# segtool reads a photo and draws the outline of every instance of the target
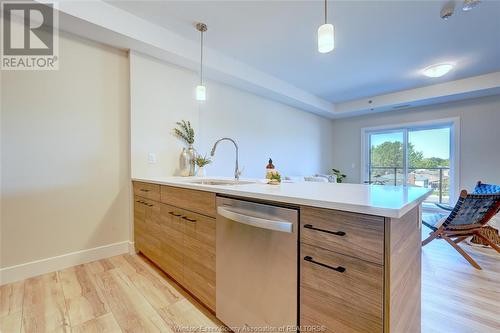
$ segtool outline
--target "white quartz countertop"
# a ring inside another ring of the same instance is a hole
[[[233,196],[278,202],[339,210],[395,218],[399,218],[418,205],[431,193],[431,189],[403,186],[392,186],[334,183],[306,182],[284,182],[279,185],[268,185],[262,180],[254,180],[258,183],[231,185],[208,185],[191,183],[202,178],[194,177],[160,177],[156,178],[132,178],[136,181],[166,185],[211,192]],[[225,179],[223,178],[207,177],[206,179]]]

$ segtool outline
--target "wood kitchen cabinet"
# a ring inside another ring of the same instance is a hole
[[[162,189],[160,193],[169,195],[164,201],[181,204],[185,207],[179,207],[145,198],[155,196],[157,190],[159,199],[160,188],[146,187],[140,182],[137,186],[134,182],[134,193],[140,194],[135,196],[134,205],[135,246],[137,250],[145,255],[210,309],[215,312],[215,218],[196,213],[190,210],[185,191],[180,197],[174,199],[173,194],[179,192],[171,189]],[[216,210],[210,206],[210,194],[195,190],[197,198],[202,198],[202,203],[194,206],[196,210],[210,213]],[[144,189],[149,191],[140,191]],[[215,197],[213,203],[215,206]]]
[[[152,260],[156,262],[161,260],[163,251],[161,242],[162,232],[160,221],[160,207],[159,203],[138,196],[134,196],[134,212],[135,246]]]
[[[183,208],[187,210],[207,216],[212,217],[216,217],[215,198],[216,198],[215,193],[206,192],[202,191],[168,186],[160,186],[160,198],[161,202],[177,207]]]
[[[162,246],[162,261],[164,262],[162,268],[166,272],[180,284],[184,284],[184,275],[183,271],[184,267],[184,222],[181,218],[182,214],[178,208],[164,204],[160,204],[161,210],[161,225],[163,237],[161,240]]]
[[[216,275],[215,271],[216,261],[215,252],[216,222],[214,218],[207,217],[202,215],[184,211],[182,216],[188,221],[184,223],[184,281],[186,288],[192,292],[197,298],[210,308],[215,310],[215,293]]]
[[[134,186],[133,187],[134,191],[134,195],[137,196],[159,202],[160,200],[160,185],[148,183],[138,182],[134,182]]]
[[[300,326],[323,326],[328,333],[395,333],[420,332],[420,258],[421,252],[419,207],[415,207],[402,218],[389,218],[310,207],[301,207],[300,278]]]
[[[383,299],[384,271],[382,266],[306,244],[301,245],[301,258],[307,258],[312,261],[302,260],[300,277],[301,299],[301,325],[310,325],[325,326],[328,332],[361,332],[372,333],[383,332]]]
[[[397,218],[315,207],[293,205],[294,209],[299,209],[300,219],[299,243],[298,324],[303,327],[323,328],[325,333],[395,333],[420,332],[421,239],[420,206],[415,206]],[[212,311],[216,310],[216,194],[212,192],[138,182],[134,182],[134,216],[136,249],[145,255]],[[279,206],[288,203],[272,202]]]
[[[384,217],[332,210],[308,207],[304,207],[301,211],[301,242],[362,259],[368,261],[379,264],[383,264],[384,260]]]

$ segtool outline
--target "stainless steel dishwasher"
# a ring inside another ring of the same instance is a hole
[[[297,280],[298,210],[222,197],[217,197],[216,258],[216,315],[226,325],[233,328],[255,327],[276,328],[297,325]]]

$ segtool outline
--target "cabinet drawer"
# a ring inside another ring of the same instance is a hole
[[[383,332],[383,282],[384,275],[383,266],[347,256],[323,249],[305,244],[301,244],[300,265],[301,280],[300,285],[300,325],[319,325],[325,326],[325,332],[341,333],[346,332],[363,332],[370,333]]]
[[[318,246],[336,252],[380,264],[384,264],[384,218],[380,217],[319,208],[301,207],[301,242],[311,245]]]
[[[140,182],[133,182],[134,194],[135,195],[157,201],[160,201],[160,185]]]
[[[215,193],[169,186],[161,185],[161,202],[208,216],[215,217],[216,213],[215,202]]]

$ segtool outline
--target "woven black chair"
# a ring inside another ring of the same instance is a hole
[[[435,239],[443,239],[459,252],[471,265],[477,269],[482,269],[458,244],[467,238],[475,235],[483,240],[487,243],[500,254],[500,248],[498,246],[478,232],[488,221],[500,211],[500,187],[495,185],[485,184],[479,182],[473,193],[469,194],[465,190],[461,191],[459,199],[453,208],[439,205],[442,208],[450,211],[449,215],[443,214],[438,214],[426,215],[421,222],[432,230],[428,238],[422,242],[422,247]]]

